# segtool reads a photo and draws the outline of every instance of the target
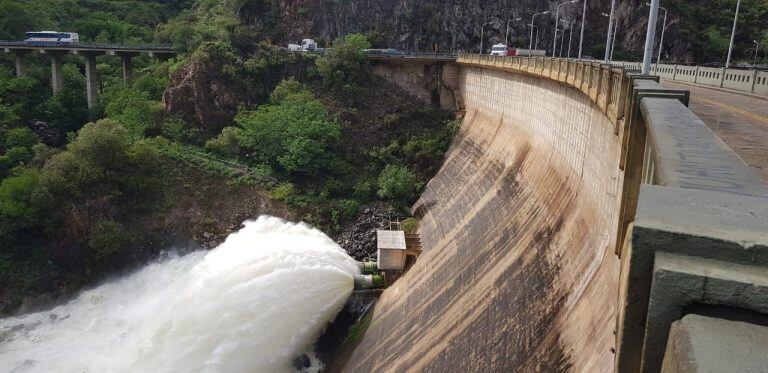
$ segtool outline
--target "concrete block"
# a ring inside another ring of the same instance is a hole
[[[684,309],[697,303],[720,305],[742,308],[764,313],[768,312],[768,268],[761,266],[743,265],[717,260],[699,258],[662,252],[657,252],[655,258],[652,285],[648,309],[643,350],[642,372],[655,372],[661,369],[662,359],[670,327],[673,321],[683,316]]]
[[[740,321],[735,321],[690,314],[672,324],[662,369],[662,373],[704,373],[729,372],[752,373],[766,372],[768,368],[768,327]]]
[[[765,198],[702,190],[690,190],[646,184],[641,186],[635,220],[630,234],[630,241],[622,255],[623,266],[620,291],[627,296],[620,299],[619,312],[617,372],[637,372],[640,368],[655,256],[662,252],[751,266],[768,266],[768,202]]]

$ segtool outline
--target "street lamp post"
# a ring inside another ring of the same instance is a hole
[[[587,0],[583,0],[583,8],[581,24],[581,33],[580,37],[579,46],[578,59],[582,59],[582,51],[584,35],[585,20],[587,5]]]
[[[737,2],[732,31],[726,63],[725,68],[729,68],[731,59],[732,52],[735,36],[737,24],[740,5],[740,0],[737,0]]]
[[[569,31],[570,29],[569,36],[569,40],[568,47],[567,58],[570,59],[571,55],[571,49],[573,32],[572,25],[573,27],[573,22],[572,20],[569,24]]]
[[[610,18],[610,15],[605,13],[601,13],[604,17],[608,17],[609,19],[609,23],[613,23],[613,34],[610,39],[611,43],[609,47],[609,57],[608,61],[609,63],[613,60],[613,56],[615,47],[615,43],[616,35],[618,27],[616,18]]]
[[[758,51],[760,46],[760,43],[755,40],[753,40],[753,42],[755,45],[754,59],[753,63],[753,67],[756,69],[758,67],[756,67]]]
[[[556,49],[557,43],[557,35],[559,16],[559,10],[561,6],[578,2],[580,0],[572,0],[559,4],[556,8],[556,16],[555,29],[553,41],[553,52],[552,56],[554,57],[556,56],[557,48]]]
[[[546,11],[542,12],[532,14],[531,22],[530,27],[531,25],[531,34],[530,38],[529,49],[533,49],[533,41],[534,39],[533,34],[534,28],[536,28],[534,24],[535,20],[535,17],[538,15],[548,14],[549,12],[550,11]],[[537,32],[538,34],[538,30],[537,28]],[[538,39],[538,38],[539,37],[535,38]]]
[[[617,21],[617,19],[614,19],[614,31],[611,42],[611,50],[609,58],[609,61],[612,61],[613,59],[614,52],[615,48],[615,43],[618,26]]]
[[[659,0],[652,0],[650,6],[649,16],[643,57],[642,72],[643,75],[649,75],[651,66],[653,47],[655,36],[655,26],[657,21],[659,2]]]
[[[480,54],[483,54],[483,46],[484,28],[486,26],[492,24],[492,22],[488,22],[481,25],[481,31],[480,50]]]
[[[521,19],[523,18],[514,18],[516,19],[511,19],[507,21],[506,27],[505,42],[505,46],[509,46],[508,42],[509,26],[510,22],[523,20]]]
[[[564,41],[564,30],[556,30],[556,36],[558,32],[559,34],[560,32],[560,40],[561,42],[559,48],[558,57],[562,57],[562,52]]]
[[[667,15],[667,9],[663,7],[659,6],[659,9],[664,11],[664,13],[662,31],[660,38],[659,49],[657,59],[657,65],[660,64],[660,59],[662,51],[666,25]],[[647,6],[650,6],[650,3],[645,2]]]
[[[607,63],[610,61],[610,53],[609,49],[611,49],[612,41],[612,36],[614,24],[612,21],[615,17],[615,6],[616,0],[611,0],[611,7],[609,17],[609,25],[607,34],[606,47],[604,59],[604,62]]]

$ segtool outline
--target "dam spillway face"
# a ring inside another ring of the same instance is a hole
[[[583,93],[549,80],[495,70],[461,66],[457,82],[468,112],[439,173],[431,180],[413,210],[421,219],[422,255],[412,268],[382,294],[367,332],[343,365],[344,371],[439,371],[443,372],[520,371],[612,371],[614,364],[614,336],[620,266],[614,251],[622,174],[618,167],[621,145],[612,123]]]

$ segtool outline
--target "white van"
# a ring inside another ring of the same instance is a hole
[[[491,50],[490,55],[499,56],[505,56],[509,55],[508,53],[508,49],[507,45],[503,44],[497,44],[492,46]]]

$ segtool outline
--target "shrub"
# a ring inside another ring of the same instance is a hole
[[[363,199],[363,200],[367,199],[373,195],[376,189],[375,182],[366,180],[364,181],[360,181],[355,184],[353,188],[353,194],[356,198]]]
[[[26,169],[22,169],[18,175],[4,179],[0,185],[0,234],[6,234],[19,229],[29,228],[38,224],[40,208],[36,203],[36,194],[40,194],[40,179],[39,174],[36,170]]]
[[[282,183],[273,189],[271,192],[272,197],[278,200],[286,202],[295,195],[294,185],[291,183]]]
[[[378,183],[379,187],[378,194],[380,197],[388,200],[397,205],[406,206],[415,196],[417,189],[417,184],[416,175],[406,167],[392,164],[386,166],[379,176]]]
[[[417,219],[413,218],[407,218],[400,223],[400,228],[406,233],[415,233],[418,229],[419,223]]]
[[[89,236],[88,243],[89,247],[95,251],[95,257],[98,262],[102,262],[118,254],[126,245],[130,243],[130,237],[120,223],[111,220],[97,223],[93,228]]]
[[[164,119],[161,128],[161,134],[167,138],[178,142],[187,143],[194,143],[198,141],[201,135],[201,131],[197,128],[191,127],[181,118],[177,116],[169,116]]]
[[[302,84],[293,78],[289,78],[282,81],[277,85],[273,91],[270,96],[270,101],[274,104],[279,104],[287,97],[291,95],[298,94],[311,94],[311,92]]]
[[[36,135],[28,128],[17,128],[11,129],[7,132],[6,137],[5,144],[6,150],[14,147],[21,147],[30,148],[38,143],[38,139]]]
[[[163,108],[161,103],[156,101],[150,100],[149,93],[133,88],[129,88],[120,91],[105,107],[105,113],[107,117],[116,121],[122,125],[133,134],[139,136],[143,136],[148,129],[158,127],[162,117]]]
[[[328,53],[316,62],[318,72],[327,86],[335,88],[346,88],[351,85],[356,85],[368,76],[366,54],[363,50],[371,48],[371,45],[363,34],[350,34],[334,42],[334,47],[330,49]]]
[[[240,147],[239,138],[241,130],[236,127],[225,127],[220,134],[216,137],[207,141],[205,144],[205,149],[210,152],[225,157],[234,157],[240,154]]]

